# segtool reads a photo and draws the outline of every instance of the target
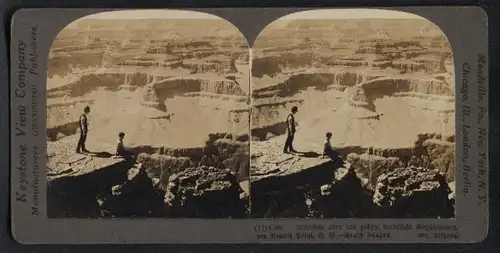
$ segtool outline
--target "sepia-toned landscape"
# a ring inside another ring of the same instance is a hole
[[[251,189],[252,217],[327,217],[360,218],[454,218],[455,146],[455,102],[453,59],[450,45],[440,29],[425,19],[411,16],[394,18],[364,17],[355,18],[355,12],[348,18],[335,19],[333,12],[328,19],[322,19],[313,11],[306,18],[282,18],[272,23],[261,32],[253,46],[252,59],[252,102]],[[284,145],[287,138],[287,117],[294,106],[299,107],[295,116],[296,128],[293,144],[296,153],[284,153]],[[330,142],[334,155],[326,158],[322,156],[327,131],[332,134]]]
[[[170,18],[139,15],[139,11],[115,12],[92,15],[73,22],[61,31],[54,41],[49,55],[47,85],[47,188],[48,214],[50,218],[102,218],[127,217],[202,218],[455,218],[455,100],[453,56],[449,42],[441,30],[426,19],[400,12],[354,11],[324,11],[289,15],[275,21],[264,28],[250,48],[242,33],[228,21],[207,14],[169,11]],[[126,150],[118,155],[122,143]],[[289,151],[284,142],[293,144]],[[299,109],[292,115],[293,106]]]
[[[248,215],[249,131],[248,97],[249,93],[249,51],[245,38],[229,22],[207,15],[196,16],[192,12],[190,18],[133,18],[135,13],[131,12],[122,17],[112,18],[88,17],[74,22],[61,31],[53,43],[49,59],[47,90],[48,178],[48,213],[51,218],[79,217],[156,217],[219,218],[244,217]],[[81,130],[79,120],[87,104],[90,108],[85,146],[89,153],[75,153]],[[114,156],[120,131],[125,133],[123,144],[135,156],[132,160]]]

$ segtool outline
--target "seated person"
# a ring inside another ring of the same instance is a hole
[[[123,132],[120,132],[118,136],[119,136],[119,139],[118,139],[115,153],[114,157],[117,158],[130,158],[134,159],[135,158],[133,153],[126,149],[123,142],[125,135]]]
[[[326,137],[323,150],[322,158],[328,157],[332,159],[332,160],[341,159],[339,154],[335,151],[334,150],[332,146],[330,141],[332,136],[332,134],[331,132],[327,132],[325,136],[327,136]]]

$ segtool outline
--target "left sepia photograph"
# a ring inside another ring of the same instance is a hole
[[[77,20],[65,27],[55,38],[49,53],[46,96],[47,148],[47,210],[49,218],[249,218],[249,89],[249,46],[240,31],[229,22],[213,15],[189,11],[164,10],[160,11],[135,10],[106,12],[91,15]]]

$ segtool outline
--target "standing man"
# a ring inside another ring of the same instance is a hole
[[[83,150],[84,153],[89,153],[89,152],[85,147],[85,142],[87,137],[88,129],[88,125],[87,114],[90,113],[90,108],[87,104],[84,109],[84,113],[80,116],[79,121],[80,133],[80,137],[77,146],[76,152],[81,154]]]
[[[293,147],[293,143],[295,132],[296,132],[295,121],[294,115],[298,112],[298,108],[297,106],[293,106],[290,113],[287,118],[287,137],[284,148],[284,153],[288,153],[290,152],[297,153],[297,152]]]

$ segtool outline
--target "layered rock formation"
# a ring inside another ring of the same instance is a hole
[[[242,54],[248,54],[248,47],[243,37],[230,23],[222,19],[196,20],[181,20],[157,19],[150,22],[135,20],[121,20],[118,24],[111,20],[104,24],[99,20],[88,19],[79,20],[59,33],[52,46],[49,64],[49,79],[55,75],[64,76],[72,71],[65,66],[72,66],[76,68],[99,67],[103,66],[103,62],[108,62],[110,66],[129,67],[137,67],[184,68],[196,71],[209,71],[223,74],[235,70],[232,62]],[[214,31],[210,29],[199,29],[208,25],[224,31],[217,36],[213,36]],[[104,59],[104,52],[108,53],[108,59]],[[196,36],[196,40],[191,39]]]
[[[391,68],[401,73],[412,73],[417,72],[434,73],[447,71],[443,68],[447,58],[451,56],[450,46],[443,33],[439,28],[426,20],[402,20],[380,19],[352,20],[347,21],[341,20],[309,20],[279,20],[272,23],[262,31],[254,45],[253,74],[257,79],[267,75],[273,77],[291,70],[299,71],[313,67],[317,68],[328,67],[384,69]],[[409,31],[422,28],[418,36]]]
[[[329,131],[335,133],[334,138],[340,137],[334,142],[369,146],[375,143],[381,147],[393,145],[395,148],[413,145],[413,136],[421,133],[430,132],[445,134],[454,133],[454,96],[451,85],[440,80],[431,78],[423,79],[411,77],[371,77],[366,81],[341,85],[333,83],[333,75],[321,74],[297,74],[284,82],[263,88],[254,90],[254,109],[252,113],[252,134],[261,138],[269,133],[276,135],[284,134],[286,128],[282,126],[292,106],[300,106],[297,123],[302,124],[304,130],[315,128],[317,133]],[[400,125],[403,131],[397,143],[389,143],[392,133],[398,131]],[[313,135],[312,131],[307,133],[309,139],[321,139],[321,135]]]
[[[204,147],[196,148],[167,148],[153,149],[137,148],[136,152],[140,153],[137,160],[144,166],[152,177],[159,178],[162,185],[167,185],[168,179],[172,174],[180,172],[190,167],[204,166],[211,167],[217,167],[222,169],[229,168],[237,177],[238,181],[248,180],[249,172],[249,147],[248,142],[233,141],[231,138],[224,138],[213,134],[208,137]]]
[[[227,95],[241,97],[246,97],[246,93],[243,88],[244,86],[239,84],[232,80],[211,75],[194,75],[186,77],[172,77],[166,78],[154,84],[156,89],[157,87],[159,93],[163,95],[166,98],[171,98],[177,95],[178,96],[186,95],[192,93],[205,93],[221,95]]]
[[[254,110],[252,114],[252,134],[262,141],[285,133],[283,124],[292,106],[299,106],[299,112],[296,116],[300,129],[296,137],[305,142],[318,142],[326,132],[333,132],[332,142],[340,146],[349,145],[363,148],[397,149],[412,148],[414,136],[422,133],[433,132],[446,135],[454,132],[454,106],[455,94],[453,86],[453,59],[449,43],[440,29],[426,20],[363,19],[357,20],[277,20],[264,29],[255,42],[252,53],[253,98]],[[409,31],[421,29],[418,36]],[[392,138],[395,132],[401,133],[399,138]],[[284,104],[278,110],[276,103]]]
[[[338,151],[345,157],[347,162],[351,163],[356,168],[356,172],[363,178],[367,180],[364,183],[368,189],[374,190],[377,178],[384,173],[390,172],[397,168],[406,167],[420,167],[430,170],[436,170],[443,174],[447,183],[454,181],[456,177],[455,166],[455,144],[452,137],[443,138],[442,136],[435,134],[421,134],[417,136],[414,146],[410,148],[400,148],[388,149],[368,148],[368,149],[349,147],[351,148],[339,148]]]
[[[174,139],[168,133],[177,131],[182,122],[194,126],[206,125],[213,126],[219,131],[241,136],[240,125],[233,131],[232,123],[228,123],[231,110],[239,110],[246,106],[249,90],[248,75],[249,69],[248,46],[238,30],[225,20],[172,20],[168,21],[159,19],[151,21],[125,20],[119,22],[84,19],[76,21],[59,33],[53,44],[49,53],[47,91],[49,109],[47,114],[48,132],[50,140],[56,140],[76,133],[77,119],[86,103],[92,105],[91,121],[108,135],[115,136],[118,128],[132,138],[131,142],[137,142],[137,145],[157,145],[150,142],[150,138],[123,123],[124,114],[128,114],[127,123],[132,121],[146,132],[154,132],[158,139]],[[201,139],[215,129],[205,129],[191,139]],[[221,30],[216,37],[212,29],[199,29],[208,24]],[[194,141],[183,142],[193,146],[200,145]],[[202,117],[197,113],[212,115],[208,118]],[[198,112],[200,105],[207,103],[203,107],[203,112]],[[226,126],[218,126],[221,121]],[[105,136],[99,136],[104,142]],[[180,136],[187,139],[192,136]]]

